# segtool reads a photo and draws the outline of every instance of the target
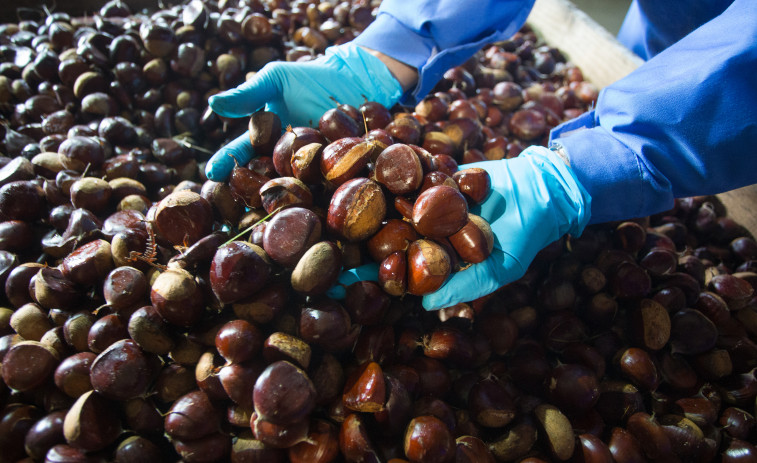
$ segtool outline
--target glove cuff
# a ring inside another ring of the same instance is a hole
[[[544,171],[551,174],[551,178],[546,182],[556,207],[563,216],[565,224],[561,234],[568,233],[574,236],[579,236],[590,221],[591,215],[591,197],[586,189],[582,186],[570,165],[570,157],[565,148],[559,145],[560,153],[540,146],[532,146],[523,151],[519,157],[527,156]]]
[[[370,89],[370,97],[367,93],[364,97],[368,97],[373,101],[380,103],[389,109],[402,97],[402,88],[399,82],[391,73],[385,64],[377,57],[368,52],[353,41],[345,44],[327,48],[325,52],[325,60],[338,60],[340,65],[354,78],[361,81],[356,83],[358,88]]]

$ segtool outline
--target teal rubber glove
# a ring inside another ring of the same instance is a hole
[[[489,161],[459,166],[463,168],[478,167],[485,169],[491,177],[492,191],[482,204],[471,208],[471,212],[484,218],[490,223],[494,236],[494,248],[491,255],[484,261],[452,275],[439,290],[423,297],[423,307],[427,310],[436,310],[462,302],[471,301],[496,291],[499,287],[521,278],[539,251],[565,234],[580,235],[590,219],[590,196],[577,180],[573,172],[555,152],[541,146],[530,146],[517,157],[509,160]],[[344,287],[356,281],[377,279],[377,267],[375,263],[343,272],[339,280],[340,286],[336,286],[329,291],[329,296],[338,298],[344,291]]]
[[[357,45],[349,43],[328,48],[323,56],[309,62],[273,62],[266,65],[249,81],[235,88],[208,98],[212,110],[222,116],[232,118],[245,117],[262,108],[277,114],[282,122],[282,126],[316,126],[322,114],[335,106],[335,101],[357,107],[367,100],[377,102],[390,108],[402,97],[402,88],[383,62]],[[227,179],[236,162],[244,166],[255,154],[249,140],[249,136],[247,132],[217,151],[206,165],[206,176],[213,181],[223,181]]]

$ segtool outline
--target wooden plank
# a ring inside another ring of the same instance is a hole
[[[729,217],[730,217],[740,224],[745,227],[755,236],[757,236],[757,213],[754,212],[757,210],[757,185],[752,185],[716,195],[726,208]]]
[[[574,63],[581,69],[586,79],[602,88],[624,77],[643,63],[641,59],[621,44],[605,29],[567,0],[537,0],[528,20],[532,28],[548,43],[558,48]],[[757,236],[757,184],[716,195],[728,211],[728,215]]]
[[[537,0],[527,20],[531,26],[547,43],[558,48],[574,63],[582,69],[585,79],[602,88],[625,76],[644,62],[621,44],[605,29],[567,0]]]

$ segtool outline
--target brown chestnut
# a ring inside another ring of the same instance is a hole
[[[451,272],[451,263],[449,255],[442,246],[430,240],[422,239],[414,242],[410,245],[407,251],[407,256],[408,274],[407,281],[409,293],[420,296],[433,292],[440,288]]]
[[[328,230],[349,241],[362,241],[373,235],[379,228],[386,213],[386,201],[380,186],[375,182],[366,178],[355,178],[344,183],[335,191],[330,203],[327,216]]]
[[[430,238],[442,238],[450,236],[460,230],[468,222],[468,208],[466,200],[459,191],[447,186],[441,185],[430,188],[419,195],[413,206],[412,218],[413,224],[418,232]]]
[[[390,146],[383,150],[376,159],[374,169],[376,181],[387,187],[388,190],[397,195],[403,195],[411,193],[419,188],[423,180],[423,169],[417,154],[407,145],[398,143]]]

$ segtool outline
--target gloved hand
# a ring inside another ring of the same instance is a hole
[[[266,65],[250,80],[233,89],[210,97],[209,104],[213,111],[222,116],[232,118],[247,117],[264,106],[266,110],[276,113],[281,120],[283,126],[316,126],[323,112],[336,106],[335,101],[357,107],[367,100],[380,103],[387,107],[392,107],[402,95],[402,88],[382,61],[359,46],[349,43],[328,48],[323,56],[310,62],[273,62]],[[232,155],[240,165],[246,164],[255,155],[247,132],[217,151],[206,165],[206,176],[213,181],[224,181],[229,175],[235,164]]]
[[[478,167],[485,169],[491,177],[492,191],[483,203],[471,209],[471,213],[481,216],[490,223],[494,236],[494,248],[491,255],[484,261],[452,275],[439,290],[423,297],[423,305],[426,310],[436,310],[461,302],[473,300],[491,293],[504,285],[521,277],[539,251],[565,234],[580,235],[590,218],[590,196],[579,183],[573,172],[557,154],[546,148],[538,146],[530,146],[517,157],[509,160],[489,161],[459,166],[463,168]],[[329,291],[329,295],[337,298],[343,295],[344,287],[356,281],[377,279],[377,264],[371,264],[343,272],[337,285]]]

